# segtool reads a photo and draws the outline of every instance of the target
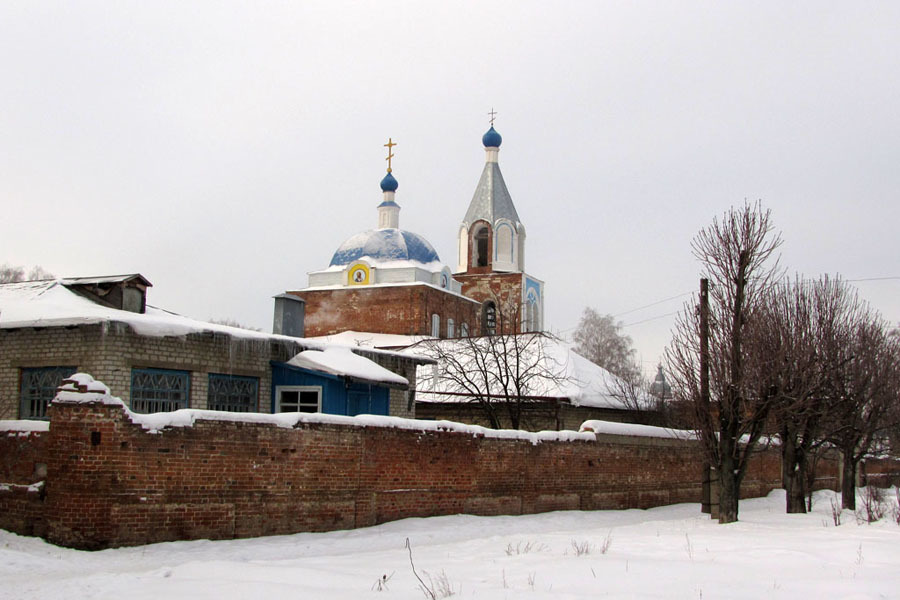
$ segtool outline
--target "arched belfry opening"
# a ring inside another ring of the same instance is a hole
[[[489,226],[481,224],[475,227],[472,235],[473,247],[473,257],[472,266],[479,267],[486,267],[490,266],[490,240],[491,234]]]

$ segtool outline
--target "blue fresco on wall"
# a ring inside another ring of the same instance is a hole
[[[534,302],[540,304],[542,299],[542,283],[539,281],[527,276],[525,278],[525,285],[524,296],[527,301]]]

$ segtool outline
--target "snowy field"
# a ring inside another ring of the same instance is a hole
[[[722,527],[699,514],[699,505],[685,504],[649,510],[564,512],[515,517],[455,516],[404,520],[360,530],[216,542],[202,541],[168,543],[90,553],[59,548],[37,540],[0,531],[0,598],[217,599],[429,599],[414,575],[405,543],[408,537],[416,570],[438,597],[451,590],[454,598],[504,599],[509,598],[559,599],[576,598],[791,598],[900,598],[900,528],[890,515],[875,524],[859,524],[851,512],[844,512],[841,526],[833,525],[830,491],[816,494],[813,514],[785,516],[783,492],[741,503],[741,522]],[[898,503],[892,489],[889,496],[895,508]]]

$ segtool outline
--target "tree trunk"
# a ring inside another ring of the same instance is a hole
[[[726,454],[722,453],[718,472],[719,504],[718,522],[721,524],[736,522],[738,517],[739,484],[733,457],[730,453]]]
[[[856,510],[856,480],[857,464],[853,457],[853,451],[842,450],[842,476],[841,481],[842,509]]]
[[[783,437],[782,452],[782,467],[783,487],[786,492],[786,513],[806,513],[805,496],[806,475],[807,467],[803,449],[798,448],[792,436],[787,435]]]

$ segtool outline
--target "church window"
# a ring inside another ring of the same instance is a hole
[[[469,328],[468,323],[464,322],[460,324],[460,336],[464,338],[469,336]]]
[[[278,386],[276,389],[276,412],[299,412],[310,413],[321,412],[322,386]]]
[[[207,409],[212,410],[235,412],[255,412],[257,408],[259,379],[255,377],[236,376],[221,374],[209,374]]]
[[[51,400],[55,397],[57,389],[63,381],[77,371],[76,367],[52,366],[36,368],[22,368],[21,376],[20,419],[47,419],[46,412]]]
[[[489,266],[489,254],[488,249],[489,243],[489,231],[487,227],[483,225],[477,229],[473,237],[474,245],[474,266],[481,267]]]
[[[447,318],[447,338],[451,338],[455,337],[455,321],[451,318]]]
[[[483,306],[483,310],[482,331],[483,335],[492,335],[496,334],[496,319],[497,321],[496,304],[492,301],[486,301]]]
[[[188,371],[158,369],[140,369],[136,368],[132,370],[131,385],[131,409],[136,412],[143,413],[168,412],[189,407],[190,375]]]
[[[438,338],[440,337],[440,315],[436,314],[432,314],[431,333],[432,336]]]

